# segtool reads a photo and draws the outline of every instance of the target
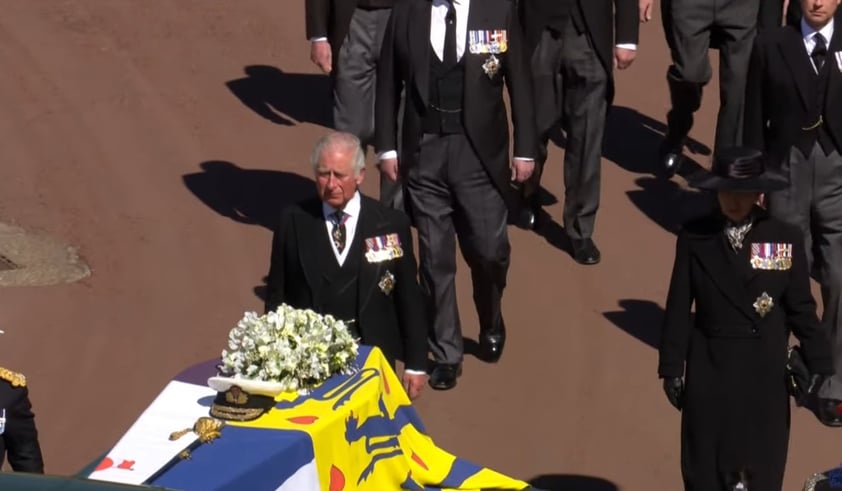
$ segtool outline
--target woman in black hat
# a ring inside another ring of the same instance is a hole
[[[715,212],[686,224],[678,235],[674,265],[668,295],[657,368],[670,403],[682,412],[681,449],[682,473],[686,490],[744,489],[771,491],[781,490],[788,448],[790,411],[786,372],[790,327],[798,338],[814,380],[832,372],[829,341],[820,326],[811,292],[801,232],[795,227],[773,218],[756,204],[761,194],[788,186],[787,180],[765,171],[763,154],[746,148],[730,148],[716,155],[712,169],[688,180],[693,187],[716,192],[719,206]],[[691,308],[695,301],[695,319],[691,318]]]

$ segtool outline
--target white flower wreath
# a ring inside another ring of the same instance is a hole
[[[275,311],[262,315],[249,311],[229,333],[228,348],[222,351],[221,375],[232,378],[271,383],[280,392],[293,391],[306,392],[334,375],[354,373],[357,369],[354,363],[358,353],[358,341],[352,337],[345,321],[339,320],[329,315],[321,315],[311,310],[296,309],[282,303]]]

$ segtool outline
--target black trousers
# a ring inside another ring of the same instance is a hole
[[[407,173],[406,194],[418,232],[420,285],[428,303],[432,325],[430,336],[430,349],[437,363],[458,363],[462,361],[464,347],[455,287],[456,263],[456,240],[471,271],[474,302],[481,332],[499,332],[504,329],[501,308],[501,301],[510,260],[510,246],[507,233],[507,206],[466,136],[461,134],[447,135],[425,134],[412,164]]]

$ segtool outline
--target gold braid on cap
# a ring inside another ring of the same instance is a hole
[[[26,387],[26,379],[24,375],[20,373],[12,371],[6,368],[0,367],[0,379],[4,380],[8,382],[14,387]]]

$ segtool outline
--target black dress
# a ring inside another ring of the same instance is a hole
[[[810,286],[802,235],[797,228],[768,216],[764,210],[756,208],[753,213],[753,225],[743,240],[742,248],[735,250],[724,233],[726,221],[719,211],[686,224],[679,234],[659,352],[659,376],[664,377],[686,377],[681,433],[682,471],[686,490],[722,490],[726,475],[744,470],[749,473],[752,489],[770,491],[781,490],[787,454],[790,420],[790,405],[785,376],[785,365],[791,327],[799,340],[812,373],[832,374],[830,347],[827,335],[820,327]],[[695,318],[691,318],[691,307],[695,301]]]

